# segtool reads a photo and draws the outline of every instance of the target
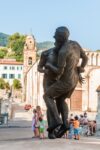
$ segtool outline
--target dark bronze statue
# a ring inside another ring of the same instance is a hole
[[[60,27],[58,28],[57,28],[54,36],[55,40],[55,47],[46,51],[42,53],[40,61],[38,67],[38,71],[44,73],[44,79],[43,83],[44,91],[44,98],[47,108],[47,113],[48,127],[47,132],[48,130],[48,137],[52,139],[57,137],[59,138],[65,133],[68,128],[67,117],[68,119],[68,107],[65,101],[66,98],[70,98],[78,82],[78,81],[83,82],[83,78],[81,77],[80,73],[84,72],[84,68],[87,62],[87,57],[81,47],[78,43],[74,41],[68,40],[69,34],[69,30],[65,27]],[[78,68],[79,59],[82,58],[82,61],[80,66]],[[61,113],[62,119],[61,120],[59,113],[60,115]]]

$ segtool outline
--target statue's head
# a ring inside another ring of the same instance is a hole
[[[62,43],[68,40],[69,35],[70,35],[69,31],[67,27],[62,26],[60,27],[59,27],[56,29],[54,37],[57,42],[62,42]]]

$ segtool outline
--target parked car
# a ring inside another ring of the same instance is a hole
[[[24,110],[29,110],[33,107],[29,104],[26,104],[24,107]]]

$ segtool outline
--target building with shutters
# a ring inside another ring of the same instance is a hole
[[[16,79],[20,80],[22,85],[23,85],[23,62],[18,62],[14,59],[0,59],[0,78],[2,78],[11,85],[13,84],[13,80]]]

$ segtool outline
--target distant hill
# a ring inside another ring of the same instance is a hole
[[[37,49],[39,50],[44,49],[42,50],[47,49],[48,49],[54,46],[54,43],[50,41],[47,41],[43,42],[38,42],[37,45]],[[10,35],[8,35],[4,33],[0,32],[0,46],[7,46],[8,39]]]
[[[0,32],[0,46],[6,46],[7,44],[9,35],[5,34]]]
[[[37,50],[44,50],[54,47],[54,43],[50,41],[47,41],[43,42],[38,42],[37,45]]]

